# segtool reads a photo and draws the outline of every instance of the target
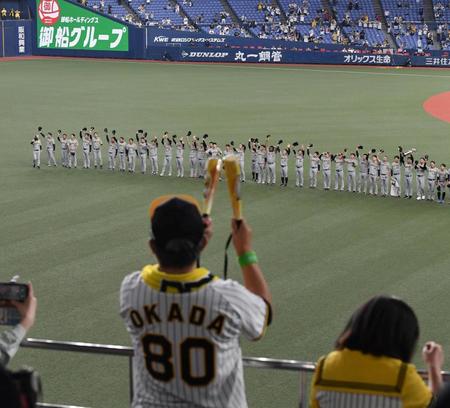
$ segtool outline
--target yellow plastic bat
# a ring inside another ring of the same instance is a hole
[[[239,162],[236,156],[231,155],[224,159],[224,168],[226,176],[230,199],[232,207],[233,213],[233,217],[237,220],[242,220],[242,213],[240,191],[240,167]]]
[[[212,207],[214,196],[218,182],[220,177],[220,173],[222,165],[222,159],[217,159],[211,158],[206,162],[205,175],[205,186],[203,194],[204,201],[203,204],[203,215],[208,216],[211,214]]]

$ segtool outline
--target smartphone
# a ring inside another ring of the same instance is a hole
[[[0,302],[5,301],[15,300],[23,303],[28,296],[28,285],[12,282],[8,282],[6,283],[0,283]],[[10,305],[0,305],[0,325],[9,325],[14,326],[21,322],[21,316],[18,310],[14,307]]]

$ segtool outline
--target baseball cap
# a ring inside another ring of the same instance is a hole
[[[151,202],[149,213],[151,220],[151,228],[152,236],[156,243],[161,248],[167,248],[169,243],[174,241],[183,240],[191,242],[195,248],[198,245],[203,237],[204,231],[204,225],[200,210],[200,206],[197,200],[191,196],[187,195],[171,195],[160,197]]]

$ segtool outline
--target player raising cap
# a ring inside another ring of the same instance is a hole
[[[211,219],[202,217],[199,204],[191,196],[164,196],[152,202],[150,208],[151,230],[150,247],[159,264],[145,266],[142,270],[130,274],[123,281],[120,294],[120,313],[131,336],[134,350],[134,365],[135,392],[132,407],[162,406],[167,407],[213,407],[247,408],[243,375],[242,357],[239,339],[242,334],[250,340],[260,340],[271,319],[271,295],[252,248],[251,230],[245,221],[232,220],[233,242],[242,271],[244,286],[233,280],[222,280],[205,268],[197,267],[200,254],[208,244],[212,234]]]

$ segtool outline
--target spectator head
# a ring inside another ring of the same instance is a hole
[[[204,237],[205,228],[203,219],[200,212],[200,205],[193,197],[185,195],[177,196],[163,196],[153,201],[150,206],[151,230],[151,235],[150,246],[157,258],[162,268],[184,268],[192,266],[197,260],[201,251],[207,245]]]
[[[4,367],[0,366],[0,406],[4,408],[21,408],[20,395],[16,384],[13,380],[10,374]]]
[[[399,359],[406,363],[410,362],[413,356],[419,336],[419,327],[417,318],[411,307],[403,301],[397,298],[388,296],[376,296],[360,307],[351,317],[344,330],[336,341],[336,348],[339,349],[347,348],[376,356],[384,356]]]

